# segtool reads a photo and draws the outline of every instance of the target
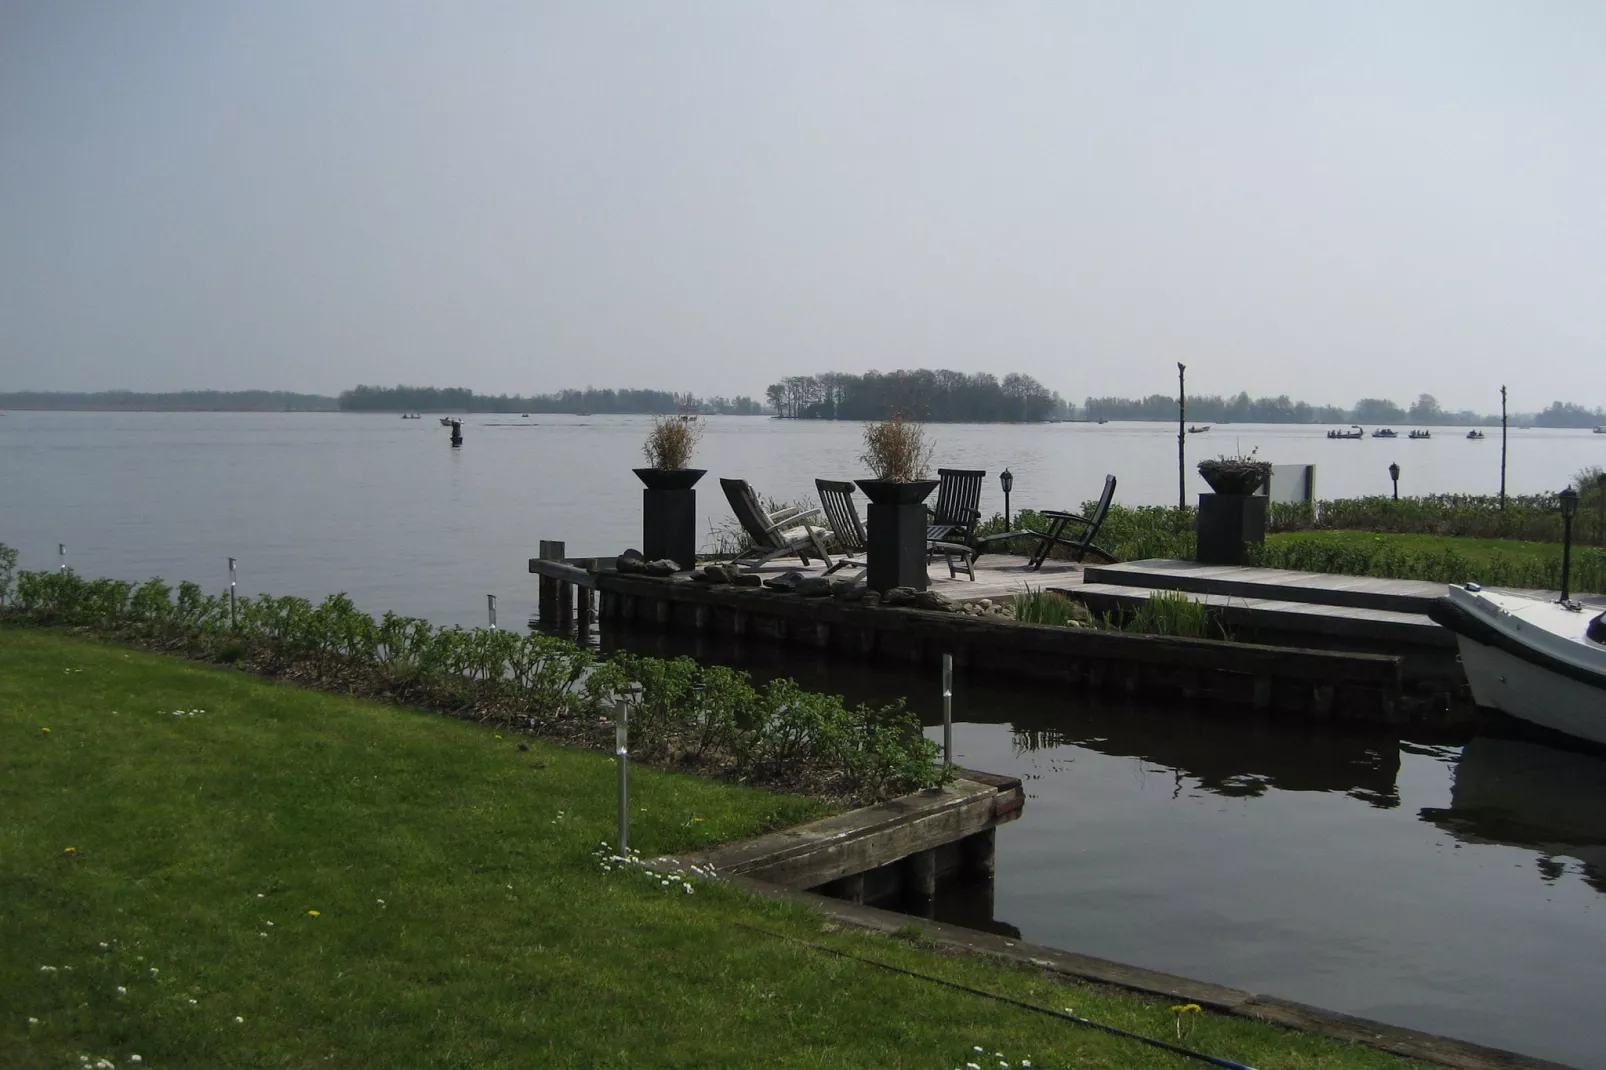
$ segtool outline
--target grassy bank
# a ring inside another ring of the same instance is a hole
[[[1477,582],[1487,585],[1550,590],[1559,589],[1562,569],[1562,546],[1553,543],[1422,534],[1351,531],[1312,531],[1272,534],[1254,555],[1255,563],[1270,567],[1450,583]],[[1606,593],[1606,552],[1594,547],[1573,547],[1570,588],[1577,593]]]
[[[613,765],[605,755],[523,739],[502,729],[265,681],[255,676],[42,630],[0,627],[0,969],[0,1065],[54,1068],[104,1058],[127,1067],[230,1066],[964,1066],[975,1046],[1041,1067],[1186,1066],[1179,1060],[1124,1041],[789,945],[736,926],[751,923],[1162,1037],[1174,1029],[1168,1006],[968,958],[942,957],[906,941],[822,930],[817,916],[697,880],[691,894],[634,870],[603,869],[594,852],[614,835]],[[633,841],[646,852],[684,852],[811,816],[818,803],[700,778],[641,769],[636,775]],[[1193,1026],[1192,1044],[1261,1067],[1405,1067],[1378,1053],[1235,1019],[1203,1015]]]

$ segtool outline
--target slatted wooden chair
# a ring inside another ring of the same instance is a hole
[[[985,470],[939,469],[938,497],[934,506],[929,508],[931,522],[926,530],[930,551],[944,555],[952,579],[958,574],[954,559],[959,558],[961,568],[974,581],[974,560],[976,553],[975,527],[981,517],[979,505]]]
[[[817,479],[815,484],[826,522],[834,534],[833,546],[841,557],[827,569],[827,575],[845,567],[865,567],[864,555],[867,551],[867,537],[852,497],[855,488],[852,482]]]
[[[833,561],[827,550],[827,540],[834,534],[819,521],[820,510],[789,507],[771,513],[763,509],[751,487],[744,479],[721,479],[720,483],[734,514],[743,530],[752,541],[752,546],[736,556],[732,563],[749,571],[777,557],[796,554],[806,566],[814,556],[830,567]]]
[[[1035,544],[1027,564],[1030,569],[1038,571],[1055,545],[1070,547],[1072,559],[1081,563],[1087,554],[1093,553],[1110,562],[1115,562],[1114,555],[1093,544],[1112,504],[1118,478],[1111,474],[1106,476],[1103,490],[1090,518],[1064,511],[1044,511],[1041,515],[1048,519],[1047,531],[1023,530],[988,536],[977,541],[978,552],[1016,540],[1034,540]],[[1065,529],[1073,523],[1083,524],[1082,530],[1074,537],[1064,536]]]

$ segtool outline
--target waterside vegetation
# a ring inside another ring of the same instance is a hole
[[[200,659],[232,664],[303,684],[398,701],[579,746],[612,748],[612,705],[619,696],[639,693],[635,746],[663,765],[743,783],[760,784],[846,803],[888,798],[941,783],[946,774],[936,763],[936,746],[921,735],[919,722],[900,705],[850,707],[837,697],[804,691],[788,679],[756,685],[746,673],[692,662],[619,655],[608,660],[558,636],[442,626],[389,613],[377,621],[339,594],[315,605],[302,598],[262,595],[233,603],[185,582],[174,591],[158,578],[141,585],[111,579],[87,580],[64,571],[20,573],[1,620],[42,625],[63,625]]]

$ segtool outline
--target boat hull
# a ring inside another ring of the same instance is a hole
[[[1428,616],[1456,634],[1462,663],[1475,703],[1568,735],[1606,745],[1606,645],[1599,641],[1598,622],[1592,631],[1592,615],[1575,602],[1563,604],[1505,593],[1488,592],[1473,585],[1449,588],[1447,596],[1431,605]]]
[[[1464,635],[1457,635],[1461,659],[1476,704],[1578,738],[1606,745],[1606,688],[1571,678],[1534,664],[1504,650],[1477,642]]]

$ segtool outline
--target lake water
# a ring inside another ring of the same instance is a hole
[[[405,422],[393,415],[9,412],[0,420],[0,540],[20,550],[25,568],[54,567],[59,542],[80,574],[226,583],[226,558],[237,557],[242,590],[313,596],[345,590],[361,605],[464,624],[484,622],[485,594],[497,594],[503,621],[527,618],[535,599],[526,564],[542,538],[564,540],[571,555],[609,555],[640,542],[640,486],[630,470],[640,464],[645,417],[473,416],[465,426],[465,446],[454,451],[434,417]],[[1097,495],[1106,471],[1120,477],[1117,501],[1134,505],[1175,502],[1175,429],[1164,424],[933,425],[937,464],[985,469],[983,513],[1004,509],[995,475],[1007,466],[1015,473],[1014,507],[1072,508]],[[1477,443],[1446,427],[1429,440],[1329,441],[1321,427],[1232,425],[1189,437],[1190,458],[1255,448],[1271,462],[1316,464],[1318,497],[1343,497],[1389,491],[1388,463],[1402,464],[1402,492],[1495,492],[1499,481],[1499,434]],[[858,424],[710,417],[696,463],[710,470],[699,497],[702,530],[729,522],[716,477],[746,477],[761,494],[786,501],[814,495],[813,479],[862,476]],[[1507,486],[1511,494],[1560,489],[1577,468],[1606,462],[1606,438],[1586,431],[1533,429],[1512,432]],[[1189,467],[1190,497],[1206,488]]]
[[[977,768],[1022,776],[1031,795],[1023,818],[999,832],[998,878],[982,921],[1018,930],[1025,939],[1274,994],[1591,1067],[1606,1063],[1595,1003],[1606,977],[1606,765],[1599,758],[1522,739],[1413,740],[1386,733],[1316,733],[1182,709],[1102,704],[1079,694],[958,681],[959,759]],[[337,414],[118,414],[13,412],[0,417],[0,541],[21,550],[23,568],[54,568],[58,542],[81,575],[226,584],[226,557],[239,558],[242,591],[313,596],[345,590],[364,608],[421,615],[441,623],[483,624],[486,594],[497,594],[504,626],[532,614],[536,592],[525,566],[541,538],[565,539],[572,554],[610,554],[639,541],[639,447],[647,421],[633,417],[472,416],[458,451],[435,421]],[[933,426],[939,464],[1015,472],[1015,507],[1070,507],[1095,494],[1106,471],[1120,476],[1119,501],[1140,504],[1175,500],[1175,429],[1153,425]],[[1324,428],[1236,426],[1189,438],[1191,458],[1253,447],[1275,463],[1315,463],[1320,497],[1386,492],[1388,462],[1401,463],[1403,491],[1491,492],[1498,487],[1499,436],[1472,443],[1446,428],[1429,441],[1326,441]],[[697,461],[711,470],[701,499],[703,528],[722,522],[726,511],[714,476],[745,476],[762,494],[787,500],[812,493],[813,478],[859,476],[857,425],[744,418],[711,418]],[[932,674],[884,671],[756,646],[738,661],[857,698],[906,695],[929,722],[938,710]],[[1577,468],[1606,460],[1606,435],[1538,429],[1512,432],[1508,486],[1512,493],[1558,489]],[[973,920],[974,900],[944,903],[948,915]],[[983,510],[1002,510],[1002,497],[989,477]],[[671,650],[663,637],[631,637],[633,647]],[[728,660],[734,652],[705,645],[703,656]]]

